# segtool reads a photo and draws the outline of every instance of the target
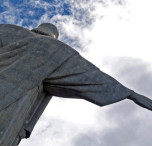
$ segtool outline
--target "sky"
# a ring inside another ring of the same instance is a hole
[[[68,0],[61,1],[57,0],[0,0],[0,23],[6,23],[19,25],[29,29],[35,28],[40,24],[44,22],[49,22],[56,25],[60,33],[59,40],[69,45],[78,51],[83,56],[102,70],[116,79],[124,85],[129,88],[152,99],[152,92],[151,88],[152,82],[152,61],[151,56],[152,40],[152,19],[152,4],[151,0]],[[65,145],[70,146],[141,146],[151,146],[152,133],[151,131],[152,127],[151,123],[152,119],[152,112],[142,108],[127,99],[115,104],[103,107],[98,106],[83,100],[53,97],[37,124],[30,138],[22,141],[19,146],[31,146],[35,145],[40,146],[61,146]]]

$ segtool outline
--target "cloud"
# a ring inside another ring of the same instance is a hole
[[[31,138],[21,143],[22,144],[31,146],[36,144],[44,146],[50,144],[57,146],[64,145],[62,144],[73,146],[102,146],[100,145],[109,146],[114,146],[112,145],[121,146],[134,146],[138,145],[141,146],[145,145],[147,146],[151,146],[151,137],[152,139],[151,130],[152,126],[151,123],[152,119],[151,112],[145,109],[140,107],[133,102],[127,99],[118,103],[111,105],[107,107],[97,107],[94,105],[90,105],[84,102],[77,100],[66,100],[60,101],[60,104],[55,102],[60,98],[54,98],[47,110],[51,112],[49,117],[46,112],[39,122],[36,128],[37,130],[33,133]],[[105,65],[110,71],[115,78],[119,78],[123,84],[123,82],[129,87],[131,86],[135,90],[139,90],[140,92],[143,87],[142,92],[147,94],[151,94],[151,91],[145,86],[141,86],[142,80],[146,79],[148,84],[150,85],[152,81],[150,77],[150,64],[146,62],[139,59],[124,57],[119,57],[105,60]],[[91,124],[87,125],[91,117],[89,118],[90,115],[87,116],[87,111],[83,111],[82,109],[89,109],[89,112],[91,112],[91,106],[94,107],[94,112],[93,117],[96,121]],[[71,118],[73,114],[74,117],[80,118],[81,113],[85,113],[80,119],[87,118],[88,120],[88,122],[86,121],[75,124]],[[74,111],[74,106],[79,107],[78,112]],[[134,81],[139,83],[134,85]],[[64,118],[66,114],[68,118]],[[106,124],[103,122],[106,121]]]
[[[107,109],[105,113],[107,122],[109,123],[109,126],[105,126],[105,128],[103,129],[99,129],[97,132],[97,129],[90,129],[90,131],[83,132],[79,135],[77,136],[73,142],[75,146],[94,146],[92,145],[100,146],[98,145],[111,146],[115,145],[118,146],[136,146],[136,145],[140,146],[147,145],[145,146],[150,146],[151,144],[150,138],[151,139],[152,138],[151,131],[152,126],[150,121],[152,120],[151,116],[151,112],[136,105],[132,101],[126,100],[125,100],[118,103],[112,105]],[[120,79],[123,83],[123,80],[128,86],[132,86],[134,89],[146,94],[147,95],[152,95],[152,92],[149,87],[151,87],[152,81],[151,74],[152,70],[150,70],[151,66],[150,64],[139,59],[135,59],[126,57],[122,57],[118,58],[112,58],[108,60],[105,61],[105,65],[109,68],[115,77]],[[102,124],[102,115],[101,110],[98,110],[98,113],[96,118],[98,119],[98,125]]]
[[[109,72],[113,73],[113,77],[114,76],[120,80],[121,82],[125,82],[126,85],[143,94],[150,95],[152,95],[151,84],[152,86],[152,78],[151,74],[152,70],[152,66],[151,63],[147,62],[137,58],[121,57],[112,57],[108,59],[103,60],[105,61],[104,62],[108,69],[109,67],[111,71]]]
[[[98,136],[97,133],[90,131],[92,132],[88,131],[87,132],[89,133],[81,134],[78,136],[76,138],[73,143],[74,143],[74,146],[101,146],[101,144]]]
[[[88,125],[91,125],[91,119],[92,117],[93,119],[93,115],[91,116],[91,110],[89,111],[90,115],[90,117],[86,115],[88,108],[86,108],[85,102],[76,100],[77,101],[71,100],[61,100],[58,98],[53,98],[46,109],[42,116],[38,122],[30,138],[28,139],[22,140],[20,146],[27,146],[25,145],[31,146],[36,145],[40,146],[55,145],[55,146],[68,145],[72,146],[73,144],[73,139],[83,130],[87,129]],[[80,120],[75,121],[77,117],[79,119],[81,115],[82,116]],[[90,120],[87,124],[86,119]],[[83,109],[82,111],[82,107],[83,105]],[[85,116],[85,119],[83,117]]]
[[[47,2],[42,0],[38,1],[27,0],[23,1],[13,1],[7,0],[0,3],[2,3],[1,6],[3,9],[1,13],[0,22],[3,23],[8,23],[20,25],[26,27],[30,27],[30,25],[35,26],[33,25],[38,25],[37,22],[40,18],[42,16],[45,14],[46,14],[51,18],[55,15],[59,14],[62,15],[70,15],[69,5],[67,3],[60,1],[62,2],[50,1],[52,2]],[[11,20],[6,18],[8,18],[8,17],[12,18]],[[65,10],[66,8],[66,12]]]
[[[54,0],[52,1],[44,0],[36,1],[32,0],[16,1],[18,2],[14,1],[6,0],[8,1],[1,1],[2,5],[1,6],[6,8],[1,13],[0,18],[0,22],[3,23],[8,23],[20,25],[25,27],[31,29],[34,27],[36,27],[40,24],[44,22],[51,22],[55,24],[56,24],[59,29],[60,33],[60,40],[68,44],[74,48],[80,51],[86,51],[91,42],[91,39],[85,34],[88,30],[92,29],[93,24],[96,19],[101,18],[105,15],[104,10],[109,6],[114,4],[115,5],[121,5],[125,3],[125,1],[123,0],[94,0],[92,3],[92,0],[86,1],[87,0],[82,0],[78,2],[69,0],[61,1]],[[100,11],[97,11],[97,7],[98,9]]]
[[[66,141],[70,142],[70,140],[72,136],[72,132],[70,128],[72,127],[74,130],[75,128],[72,124],[60,119],[50,118],[50,119],[43,117],[38,123],[36,127],[37,129],[37,131],[34,131],[30,139],[26,140],[22,140],[20,146],[25,145],[31,146],[36,145],[46,146],[50,144],[52,145],[59,146],[65,143],[66,145]]]
[[[78,48],[78,50],[82,50],[82,48],[85,48],[86,44],[90,44],[89,43],[88,41],[84,43],[82,42],[80,38],[84,37],[83,33],[83,31],[81,31],[82,27],[87,27],[91,21],[92,17],[90,17],[91,14],[89,10],[92,7],[88,7],[88,3],[85,7],[82,4],[82,2],[78,4],[77,2],[65,1],[59,1],[61,2],[55,1],[42,1],[44,0],[36,1],[30,0],[24,1],[24,3],[7,0],[8,1],[3,1],[1,2],[1,6],[3,9],[0,16],[0,23],[7,23],[19,25],[32,29],[33,27],[37,27],[40,24],[46,22],[51,22],[55,24],[59,27],[60,33],[60,40],[64,41],[74,47]],[[66,26],[69,26],[69,30],[67,30]],[[82,32],[82,33],[79,34],[78,32]],[[90,1],[89,4],[90,6]],[[81,6],[80,8],[78,7]]]
[[[106,130],[105,134],[103,137],[105,145],[110,146],[114,143],[114,144],[118,146],[124,145],[122,146],[133,145],[137,145],[141,146],[144,145],[144,141],[148,146],[152,145],[151,144],[149,140],[152,138],[151,131],[149,130],[152,126],[151,126],[150,122],[152,119],[147,117],[151,117],[151,112],[145,109],[143,109],[136,105],[132,102],[126,100],[121,104],[112,106],[107,113],[107,115],[110,119],[118,125],[113,129],[107,130]],[[115,75],[121,80],[126,82],[126,85],[130,86],[136,91],[140,91],[138,92],[148,96],[152,95],[152,90],[151,92],[150,87],[152,83],[152,79],[151,75],[152,69],[150,64],[146,62],[139,59],[130,58],[126,57],[121,57],[119,58],[113,58],[109,61],[107,61],[111,64],[110,67],[112,73],[113,71]]]
[[[151,63],[143,61],[141,59],[151,61],[151,25],[150,21],[151,13],[150,1],[137,0],[133,1],[127,0],[81,0],[77,1],[71,0],[65,0],[64,2],[55,0],[54,1],[44,0],[37,1],[33,0],[27,0],[22,3],[17,4],[12,1],[6,0],[1,0],[0,23],[10,23],[20,25],[30,29],[37,27],[40,23],[49,22],[55,23],[60,32],[60,40],[68,44],[74,48],[82,52],[84,56],[99,67],[117,79],[126,86],[147,96],[151,97]],[[81,105],[81,102],[60,99],[57,103],[51,100],[52,105],[48,106],[49,110],[44,113],[33,133],[30,139],[22,141],[21,145],[28,146],[38,145],[45,146],[50,145],[59,146],[63,145],[78,146],[97,146],[101,145],[106,146],[124,146],[128,145],[133,146],[137,145],[142,146],[144,145],[151,146],[151,122],[152,121],[150,112],[137,106],[133,102],[126,100],[108,107],[99,108],[86,102]],[[136,59],[125,57],[119,57],[124,55],[134,57],[139,57],[140,59]],[[115,55],[117,59],[113,57]],[[73,121],[77,118],[77,121]]]

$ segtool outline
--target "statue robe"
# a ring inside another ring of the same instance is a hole
[[[122,85],[117,81],[108,75],[104,73],[91,63],[79,55],[79,53],[75,50],[69,46],[56,39],[47,36],[36,34],[24,28],[18,26],[12,25],[0,25],[0,40],[1,44],[0,53],[0,131],[0,135],[1,143],[6,143],[5,146],[10,146],[15,145],[15,140],[20,132],[20,129],[23,127],[29,134],[36,123],[38,119],[32,120],[38,112],[38,118],[45,108],[51,97],[49,96],[56,96],[68,98],[77,98],[84,99],[100,106],[103,106],[117,102],[126,98],[131,95],[133,91],[127,88]],[[39,110],[32,113],[30,112],[37,107]],[[41,101],[39,103],[40,106],[37,106],[37,101],[39,101],[39,97]],[[7,118],[5,115],[4,112],[9,113]],[[12,126],[18,124],[17,129]],[[29,124],[30,125],[33,127],[28,129]],[[33,125],[32,125],[32,121],[35,121]],[[13,133],[15,136],[12,137]],[[8,123],[8,118],[10,120]],[[6,142],[6,138],[8,142],[10,143]],[[13,111],[10,109],[13,108]]]
[[[29,90],[27,93],[20,98],[9,104],[8,105],[8,106],[3,103],[3,108],[1,105],[0,116],[0,145],[7,146],[17,146],[21,138],[28,138],[30,135],[36,123],[43,112],[48,103],[52,96],[51,95],[47,96],[45,92],[43,92],[43,87],[42,83],[41,83],[34,88]],[[26,38],[34,36],[35,34],[28,30],[24,28],[17,26],[8,24],[6,25],[2,25],[1,23],[0,28],[0,59],[2,54],[6,52],[10,52],[5,47],[10,44]],[[11,59],[9,60],[10,57],[8,56],[5,61],[1,58],[0,65],[0,72],[2,72],[5,67],[11,63],[13,63]],[[0,87],[4,86],[6,84],[3,84],[0,80]],[[13,59],[13,54],[12,57]],[[13,75],[12,78],[14,77]],[[8,90],[9,92],[9,87]],[[2,95],[1,93],[0,96]]]

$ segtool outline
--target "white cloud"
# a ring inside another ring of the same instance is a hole
[[[150,75],[151,71],[145,70],[151,66],[151,49],[152,45],[151,36],[152,32],[151,9],[152,2],[149,0],[112,0],[114,1],[106,0],[83,0],[79,1],[69,0],[64,1],[71,5],[71,15],[65,15],[57,14],[50,18],[51,11],[49,11],[51,4],[42,1],[35,1],[31,0],[30,4],[36,7],[45,9],[45,13],[41,15],[40,20],[31,20],[33,23],[26,27],[30,28],[34,27],[43,22],[52,22],[56,24],[60,32],[60,37],[59,39],[78,50],[82,50],[82,55],[106,72],[112,75],[127,85],[148,95],[151,94],[149,86],[151,87]],[[31,146],[35,145],[40,146],[46,146],[50,145],[59,146],[63,145],[80,146],[80,142],[88,146],[97,145],[101,145],[101,138],[104,145],[111,146],[114,141],[117,146],[121,144],[124,146],[123,140],[128,140],[130,145],[138,145],[142,142],[142,145],[151,138],[148,131],[147,134],[147,138],[142,134],[146,132],[151,122],[150,112],[135,106],[135,105],[127,101],[106,107],[101,108],[85,101],[68,99],[53,98],[36,127],[32,135],[31,139],[25,140],[19,146]],[[8,11],[3,13],[0,17],[0,20],[6,19],[7,23],[13,23],[22,25],[24,20],[22,20],[18,14],[22,8],[15,10],[13,6],[8,3],[4,4],[8,6]],[[138,138],[138,142],[134,142],[136,141],[126,134],[131,134],[133,129],[134,138]],[[125,57],[139,58],[137,60],[128,58],[128,61],[122,61]],[[121,136],[121,141],[113,136],[116,132],[118,136]],[[143,63],[137,63],[138,67],[137,69],[136,62],[141,62],[138,60],[143,60]],[[129,61],[132,67],[127,66]],[[60,7],[62,2],[55,7]],[[146,86],[145,78],[149,85]],[[129,69],[135,68],[134,72]],[[31,10],[29,14],[34,15]],[[138,77],[136,76],[139,71],[140,73]],[[141,82],[144,82],[144,85],[140,85]],[[15,13],[11,13],[13,8]],[[146,145],[150,146],[150,142]],[[142,71],[145,71],[143,76]],[[127,74],[123,75],[125,71]],[[139,132],[134,131],[133,128]],[[142,124],[139,120],[143,121]],[[132,82],[136,80],[136,83]],[[129,120],[132,121],[128,123]]]
[[[84,45],[88,51],[83,53],[83,55],[90,60],[95,64],[101,68],[101,70],[105,71],[121,80],[126,85],[130,85],[133,89],[149,95],[146,91],[149,91],[139,84],[135,84],[133,82],[129,82],[132,78],[128,82],[129,76],[137,75],[137,72],[132,72],[132,74],[125,74],[125,79],[123,79],[124,74],[118,77],[118,72],[121,72],[120,63],[124,56],[128,57],[137,58],[144,60],[151,63],[151,43],[150,39],[151,33],[151,23],[150,19],[146,19],[144,15],[150,14],[149,9],[137,12],[142,8],[146,7],[152,2],[148,1],[144,6],[144,1],[129,1],[123,5],[114,5],[109,2],[105,5],[101,4],[99,5],[98,1],[97,1],[91,5],[92,1],[90,1],[85,5],[84,9],[88,12],[86,17],[81,21],[81,15],[84,15],[78,10],[73,9],[75,16],[67,16],[63,17],[59,15],[54,17],[51,21],[56,21],[59,28],[63,34],[70,38],[78,38],[76,42],[81,43],[80,47],[84,48]],[[128,141],[130,145],[139,145],[142,140],[143,144],[144,139],[141,131],[145,131],[148,127],[143,124],[144,122],[148,124],[146,118],[142,115],[146,114],[149,118],[150,112],[140,108],[134,104],[130,102],[125,101],[118,104],[112,105],[108,107],[102,108],[96,107],[95,112],[98,113],[94,124],[94,128],[90,125],[88,126],[88,130],[84,131],[84,130],[77,134],[79,136],[75,140],[73,144],[76,145],[85,144],[88,146],[100,144],[98,145],[102,145],[100,139],[102,139],[103,145],[111,146],[114,142],[118,145],[124,145],[123,141]],[[103,65],[104,60],[110,58],[114,57],[118,58],[121,57],[116,63],[113,59],[109,59],[109,64],[113,64],[110,66],[112,67]],[[78,49],[74,43],[68,42],[68,40],[61,36],[62,40],[67,43]],[[80,112],[78,110],[77,114],[79,114],[78,123],[80,122],[82,117]],[[74,106],[80,106],[75,103],[70,103],[67,107]],[[89,25],[83,21],[89,17],[90,22]],[[91,106],[87,108],[89,112],[94,111]],[[146,140],[151,139],[148,131]],[[135,71],[143,70],[142,66],[139,65],[139,69]],[[138,78],[136,78],[136,82],[139,83],[141,76]],[[130,137],[131,130],[133,130],[135,133]],[[119,121],[119,117],[127,121]],[[81,8],[81,3],[78,7],[76,3],[76,8]],[[127,112],[130,112],[128,117],[126,117]],[[84,102],[84,108],[88,106]],[[118,137],[113,136],[116,132]],[[123,65],[127,67],[126,61]],[[64,113],[61,112],[60,119]],[[121,140],[117,138],[122,135]],[[136,130],[141,133],[140,134],[136,133]],[[139,141],[135,142],[136,137]],[[142,63],[146,66],[147,66],[147,63]],[[138,127],[144,127],[142,130]],[[84,135],[87,135],[88,138],[85,138]],[[142,77],[145,78],[147,73]],[[115,119],[111,118],[112,114]],[[120,126],[122,123],[125,127]],[[88,44],[86,40],[90,40]],[[68,145],[72,145],[69,141]],[[140,15],[140,19],[136,19],[139,17]],[[136,63],[136,60],[132,61]],[[134,64],[134,68],[137,66]],[[64,112],[66,113],[66,107]],[[139,122],[139,121],[143,121],[143,123]],[[148,84],[150,87],[150,82]],[[141,114],[139,117],[139,112]],[[88,121],[86,119],[86,124]],[[107,117],[104,115],[107,114]],[[90,129],[90,133],[88,132]],[[101,131],[98,133],[97,131]]]

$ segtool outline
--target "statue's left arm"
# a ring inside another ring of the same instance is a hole
[[[125,87],[113,78],[106,74],[100,70],[95,66],[84,58],[77,52],[67,45],[66,46],[63,42],[60,46],[59,56],[61,56],[61,59],[59,58],[57,59],[61,60],[63,58],[65,54],[68,55],[68,50],[73,51],[74,53],[60,64],[53,71],[44,81],[44,90],[55,96],[70,98],[81,98],[96,104],[100,106],[103,106],[111,104],[122,100],[125,99],[130,96],[133,92],[133,91]],[[57,42],[58,44],[61,42]]]
[[[125,87],[116,80],[103,72],[95,66],[80,55],[78,54],[80,53],[76,53],[70,57],[66,60],[52,72],[48,78],[44,80],[44,90],[51,94],[55,96],[70,98],[79,98],[84,99],[100,106],[103,106],[115,103],[120,101],[124,99],[130,99],[134,101],[139,105],[145,108],[152,109],[151,104],[152,106],[152,102],[151,100],[147,98],[142,98],[138,93],[138,95],[133,91]],[[61,55],[62,53],[62,48],[73,49],[72,48],[64,44],[63,44],[59,47],[61,47],[60,52]]]
[[[3,52],[0,53],[0,60],[2,60],[0,68],[0,82],[1,80],[0,89],[0,111],[6,107],[20,98],[28,91],[36,86],[43,81],[44,89],[46,91],[50,94],[56,96],[70,98],[81,98],[96,104],[102,106],[108,105],[122,100],[131,97],[134,93],[133,91],[125,87],[113,78],[110,76],[104,73],[91,63],[82,57],[79,53],[69,46],[55,39],[50,39],[50,37],[39,36],[37,37],[30,37],[21,41],[16,42],[3,47]]]
[[[129,96],[128,99],[129,99],[133,101],[140,106],[147,109],[152,110],[152,100],[144,96],[134,92],[134,93]]]

